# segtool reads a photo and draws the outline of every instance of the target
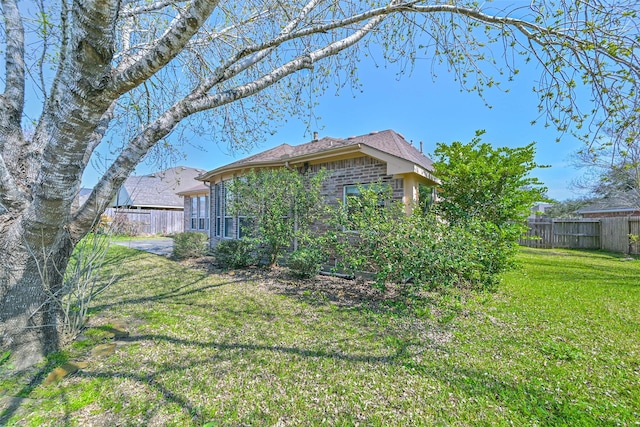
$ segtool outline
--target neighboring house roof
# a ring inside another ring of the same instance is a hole
[[[129,206],[152,208],[183,208],[183,199],[178,193],[193,187],[196,184],[195,177],[202,174],[204,170],[179,166],[150,174],[142,176],[132,176],[127,179],[122,186],[112,205],[116,207]]]
[[[424,175],[435,181],[431,173],[433,169],[431,160],[405,140],[403,136],[392,130],[385,130],[364,135],[351,137],[345,139],[326,137],[296,146],[285,144],[226,165],[208,172],[196,179],[206,181],[222,173],[258,167],[262,167],[292,165],[350,153],[360,152],[394,165],[390,169],[389,174],[395,174],[413,172]]]
[[[531,219],[544,215],[547,209],[553,205],[552,203],[544,202],[537,202],[531,207],[530,212],[529,218]]]
[[[606,198],[584,207],[577,210],[576,213],[580,215],[589,214],[603,214],[620,212],[621,213],[632,213],[640,211],[640,203],[634,203],[634,198],[631,194],[629,197],[614,197]]]

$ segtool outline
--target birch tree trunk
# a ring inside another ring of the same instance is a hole
[[[481,88],[497,84],[481,64],[485,60],[492,66],[504,60],[497,74],[508,79],[518,74],[511,55],[520,55],[541,65],[543,77],[538,88],[542,110],[562,133],[571,122],[599,127],[605,119],[621,127],[638,113],[619,115],[639,92],[640,71],[638,18],[628,10],[639,10],[638,0],[619,5],[598,1],[557,4],[548,11],[543,2],[533,2],[529,7],[498,10],[457,2],[382,0],[369,2],[321,0],[174,1],[162,0],[64,0],[45,2],[0,1],[2,13],[4,90],[0,96],[0,348],[11,350],[15,361],[23,367],[59,348],[64,339],[61,333],[61,308],[55,301],[64,294],[63,275],[75,245],[86,235],[134,168],[158,143],[195,116],[217,140],[237,145],[248,144],[274,129],[272,124],[290,115],[306,114],[308,106],[300,100],[314,88],[325,89],[336,80],[339,85],[356,77],[358,46],[368,43],[381,43],[386,59],[410,63],[421,54],[446,62],[463,85]],[[84,204],[74,204],[85,169],[109,140],[123,141]],[[604,113],[591,123],[577,106],[574,88],[578,77],[593,89],[594,110]],[[34,7],[33,2],[49,9],[32,11],[28,21],[22,15]],[[486,45],[496,41],[500,51],[496,57]],[[23,130],[28,118],[34,123],[33,129]],[[25,38],[24,23],[29,22],[29,36]],[[25,57],[26,46],[37,49]],[[38,94],[25,101],[25,93]],[[34,117],[34,103],[41,111]]]

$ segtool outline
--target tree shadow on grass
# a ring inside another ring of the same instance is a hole
[[[204,357],[191,358],[185,357],[178,361],[164,364],[149,372],[124,368],[112,370],[85,368],[74,375],[80,378],[115,379],[126,379],[148,388],[162,397],[168,403],[177,405],[196,426],[210,420],[206,417],[212,408],[201,407],[189,396],[190,392],[167,384],[162,378],[164,374],[186,372],[205,364],[218,363],[227,365],[235,358],[233,353],[239,351],[246,355],[244,359],[251,359],[251,354],[262,352],[271,353],[273,358],[292,356],[303,361],[297,363],[320,359],[336,363],[344,363],[350,366],[362,364],[387,367],[390,381],[400,372],[404,375],[418,376],[439,383],[454,395],[448,399],[461,399],[476,401],[480,412],[489,407],[498,407],[507,410],[504,421],[509,422],[509,413],[535,424],[556,424],[611,425],[615,424],[586,413],[584,409],[590,402],[571,400],[558,394],[550,384],[516,381],[508,377],[467,367],[448,358],[431,358],[426,362],[416,362],[417,353],[410,342],[400,340],[387,354],[360,354],[316,348],[267,344],[185,339],[163,334],[142,334],[123,337],[118,340],[124,343],[165,343],[190,354],[189,348],[209,350]],[[17,396],[28,396],[61,360],[53,360],[45,365],[20,392]],[[75,409],[68,399],[64,384],[58,386],[64,389],[59,398],[62,402],[64,415],[61,423],[69,424]],[[0,424],[6,422],[17,413],[23,401],[16,399],[0,416]],[[150,422],[155,413],[152,408],[144,413],[137,414],[142,422]],[[323,372],[310,371],[309,375],[317,375]],[[224,375],[224,370],[216,370],[218,375]],[[317,364],[313,364],[309,369],[317,370]],[[456,415],[452,414],[451,420],[456,420]],[[492,409],[489,417],[496,412]],[[117,414],[107,414],[111,418]],[[361,372],[362,367],[355,370]]]
[[[185,391],[163,383],[162,375],[173,372],[179,373],[198,368],[198,364],[218,361],[226,363],[233,360],[233,352],[241,351],[249,353],[266,352],[276,357],[294,356],[309,361],[318,359],[351,365],[366,364],[388,367],[390,380],[393,381],[395,369],[401,369],[403,373],[427,378],[437,381],[444,388],[452,389],[454,394],[470,400],[474,399],[507,409],[521,418],[542,424],[566,424],[605,425],[603,421],[581,410],[590,402],[559,400],[552,387],[544,384],[524,383],[496,373],[489,374],[472,368],[468,368],[446,359],[433,358],[427,363],[418,362],[411,343],[400,339],[388,354],[362,354],[314,348],[266,344],[183,339],[161,334],[144,334],[118,338],[125,343],[167,343],[187,352],[185,357],[175,363],[164,364],[151,372],[143,373],[125,368],[114,370],[88,368],[75,373],[77,377],[106,379],[125,378],[151,389],[163,396],[165,400],[178,406],[197,424],[208,420],[201,413],[202,409]],[[167,285],[152,295],[138,296],[130,294],[119,300],[108,300],[94,307],[94,311],[102,311],[115,306],[168,300],[179,304],[181,298],[233,283],[258,282],[261,278],[238,275],[232,276],[223,276],[219,281],[211,282],[211,276],[203,275],[192,276],[188,283],[178,282],[173,285]],[[343,304],[356,306],[366,299],[359,294],[346,298],[340,293],[353,290],[346,289],[354,282],[344,281],[325,299],[343,299]],[[284,283],[280,293],[302,299],[308,298],[310,293],[322,288],[306,288],[298,283]],[[44,377],[55,365],[44,367],[18,395],[28,396],[43,381]],[[22,403],[18,400],[0,415],[0,424],[14,416]],[[188,357],[189,348],[211,350],[206,358],[194,360]],[[61,398],[67,424],[74,410],[63,391]],[[135,279],[142,281],[163,273],[163,267],[144,273],[141,279],[137,274]],[[153,413],[139,414],[143,421],[150,422]],[[313,371],[309,373],[322,376],[322,372]],[[484,407],[478,403],[480,412]],[[455,413],[451,419],[456,420]]]
[[[533,423],[550,424],[615,425],[615,423],[594,417],[584,411],[587,402],[570,400],[553,392],[553,387],[546,388],[543,384],[528,384],[501,377],[498,373],[489,373],[471,368],[461,367],[447,360],[443,360],[436,363],[416,363],[408,345],[400,346],[388,355],[361,355],[344,352],[318,349],[307,349],[302,347],[231,342],[203,341],[187,340],[160,334],[148,334],[128,337],[124,340],[131,342],[164,342],[183,348],[194,347],[214,350],[206,358],[163,365],[160,369],[146,374],[122,371],[81,371],[78,376],[89,378],[125,378],[149,387],[163,396],[166,401],[177,405],[197,423],[208,421],[202,414],[203,408],[199,408],[195,402],[191,402],[187,394],[167,386],[158,378],[167,373],[185,371],[200,367],[203,363],[222,362],[233,359],[229,352],[269,352],[279,357],[290,355],[306,359],[320,359],[343,362],[351,365],[368,364],[388,366],[391,376],[396,369],[436,381],[453,390],[454,395],[465,399],[479,401],[479,412],[486,405],[503,408]],[[146,414],[149,418],[154,414]],[[456,419],[455,413],[451,419]]]
[[[203,279],[198,279],[154,295],[145,296],[134,298],[124,298],[121,300],[113,300],[100,304],[96,304],[91,307],[91,312],[94,313],[100,312],[116,306],[142,304],[148,302],[159,302],[189,296],[209,290],[222,287],[235,282],[231,281],[222,281],[214,283],[209,283]]]
[[[407,294],[410,284],[399,284],[389,283],[383,288],[379,286],[372,280],[361,277],[355,278],[346,278],[325,274],[306,279],[300,279],[291,274],[286,268],[277,267],[270,269],[251,269],[234,271],[233,277],[258,284],[270,292],[292,298],[313,306],[321,306],[329,304],[341,308],[349,309],[372,310],[378,312],[407,313],[407,309],[411,306],[423,306],[433,301],[426,293]],[[227,274],[221,273],[222,277],[228,278]]]

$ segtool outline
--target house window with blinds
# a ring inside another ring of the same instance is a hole
[[[208,196],[203,195],[198,198],[199,209],[198,212],[198,230],[206,230],[208,222]]]
[[[192,196],[190,200],[191,200],[191,211],[190,209],[191,217],[190,227],[193,231],[197,229],[198,215],[198,197]]]
[[[215,184],[214,191],[214,198],[215,220],[215,236],[219,238],[222,234],[222,202],[223,204],[222,195],[222,183],[217,183],[219,184]]]
[[[229,210],[232,202],[233,194],[227,187],[223,185],[222,191],[223,207],[223,214],[224,218],[223,223],[223,237],[228,238],[234,238],[234,219]]]
[[[208,225],[208,197],[204,195],[200,196],[191,196],[191,209],[190,228],[193,230],[206,230]]]

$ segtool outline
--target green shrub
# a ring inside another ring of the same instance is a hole
[[[293,276],[300,278],[311,278],[319,273],[323,259],[322,251],[315,249],[302,248],[304,249],[299,249],[291,253],[287,261],[287,265]]]
[[[208,236],[204,233],[192,232],[182,232],[184,233],[179,233],[174,236],[173,256],[178,259],[198,257],[205,255],[206,251],[206,244],[208,240]]]
[[[262,252],[267,257],[269,266],[276,265],[278,260],[285,254],[293,241],[305,234],[321,212],[322,200],[320,192],[324,171],[307,175],[285,168],[279,169],[264,169],[247,173],[237,179],[229,181],[226,185],[228,193],[234,195],[230,200],[229,213],[244,216],[247,220],[244,235],[259,239]]]
[[[332,219],[332,231],[326,233],[323,237],[327,253],[332,253],[338,260],[340,268],[352,273],[364,272],[373,274],[378,286],[383,289],[386,283],[396,283],[408,298],[424,289],[455,287],[466,287],[485,288],[494,286],[498,281],[501,273],[511,267],[516,245],[512,237],[513,231],[507,226],[500,228],[491,222],[473,218],[453,224],[443,221],[433,212],[424,213],[416,209],[412,215],[406,216],[402,202],[382,202],[386,194],[363,189],[359,198],[347,209],[343,206],[336,209]]]
[[[214,253],[217,262],[222,266],[226,268],[244,268],[249,266],[258,264],[260,260],[260,254],[258,242],[255,239],[243,238],[235,240],[222,240],[218,242],[215,248]]]

